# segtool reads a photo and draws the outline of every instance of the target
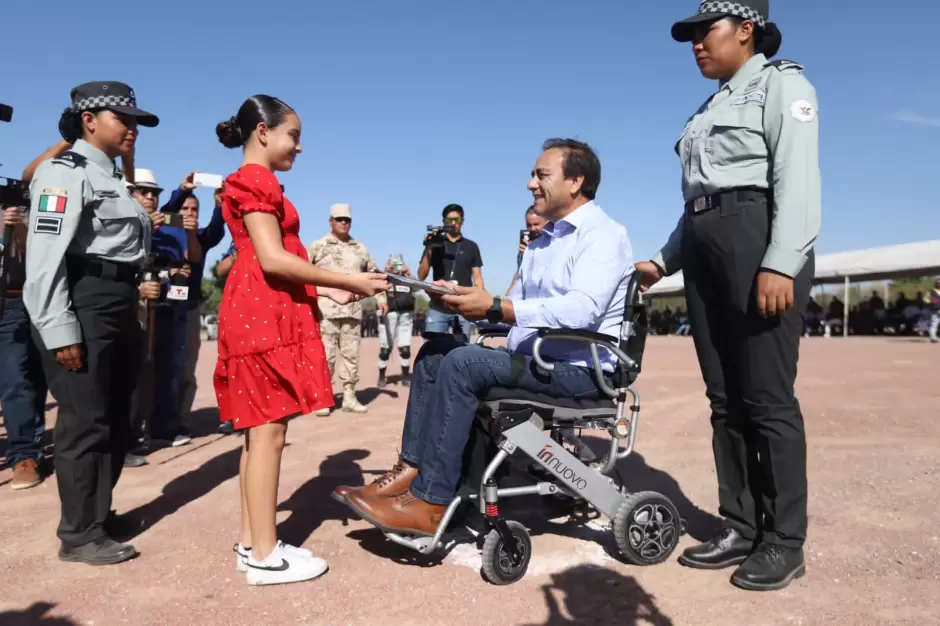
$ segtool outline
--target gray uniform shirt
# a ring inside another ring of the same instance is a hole
[[[150,253],[151,220],[142,207],[131,195],[114,161],[100,150],[79,139],[70,151],[78,156],[66,154],[42,163],[37,169],[30,186],[31,206],[26,255],[26,280],[23,291],[24,304],[47,349],[52,350],[82,342],[82,334],[76,315],[71,308],[65,260],[66,254],[141,266]]]
[[[815,89],[803,75],[801,65],[786,60],[771,66],[763,54],[753,57],[690,118],[676,147],[683,168],[682,187],[684,201],[734,188],[749,187],[773,190],[771,237],[761,267],[794,277],[802,268],[819,232],[821,219],[821,190],[818,150],[818,109]],[[681,245],[684,214],[666,245],[652,260],[670,275],[681,269]]]

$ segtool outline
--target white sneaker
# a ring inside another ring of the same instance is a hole
[[[244,573],[248,571],[248,560],[251,555],[251,550],[246,550],[240,542],[233,545],[233,550],[236,554],[236,568],[238,572]],[[313,554],[310,550],[289,545],[279,541],[277,546],[283,548],[290,553],[295,553],[306,558],[313,558]]]
[[[252,554],[247,561],[248,570],[246,576],[248,585],[266,585],[283,584],[311,580],[325,573],[329,567],[324,560],[314,557],[306,557],[286,549],[284,545],[279,543],[273,552],[263,561],[256,561]]]

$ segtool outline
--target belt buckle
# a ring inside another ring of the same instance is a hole
[[[693,212],[698,213],[706,210],[711,208],[711,196],[701,196],[693,200]]]

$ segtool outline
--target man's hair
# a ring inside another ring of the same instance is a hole
[[[464,211],[463,207],[457,204],[450,204],[443,208],[442,214],[442,218],[446,218],[449,213],[457,212],[461,218],[464,218]]]
[[[580,193],[589,200],[594,200],[601,180],[601,165],[599,159],[594,151],[588,144],[572,139],[553,138],[546,141],[542,147],[543,151],[554,149],[564,150],[563,175],[567,178],[575,178],[580,176],[584,178],[581,188]]]
[[[535,209],[534,204],[528,207],[524,215],[535,214]]]

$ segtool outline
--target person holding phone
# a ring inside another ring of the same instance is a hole
[[[517,258],[517,270],[514,275],[509,288],[504,296],[508,297],[515,285],[518,278],[518,268],[521,267],[523,256],[530,243],[541,235],[542,230],[547,223],[545,218],[536,213],[534,205],[531,205],[526,211],[525,216],[526,228],[520,231],[520,240]]]
[[[261,585],[301,582],[325,573],[327,564],[307,550],[283,544],[276,537],[277,492],[281,458],[289,419],[334,406],[332,384],[319,322],[318,294],[342,304],[384,292],[388,286],[381,273],[339,273],[312,265],[299,236],[299,212],[284,195],[274,171],[289,171],[301,149],[301,122],[296,112],[281,100],[264,94],[248,97],[234,117],[217,125],[216,132],[221,143],[228,148],[244,148],[243,165],[226,179],[222,196],[222,213],[239,253],[227,278],[219,310],[218,359],[214,380],[221,420],[233,422],[235,429],[245,432],[240,471],[242,502],[242,539],[235,547],[237,570],[245,572],[248,584]]]
[[[135,547],[115,542],[116,520],[110,516],[113,488],[121,472],[130,442],[130,404],[140,362],[137,319],[138,275],[150,251],[152,221],[131,194],[114,160],[129,150],[136,140],[138,126],[155,127],[160,122],[156,116],[138,108],[133,90],[121,82],[91,82],[71,89],[71,105],[61,115],[60,128],[71,149],[38,165],[30,186],[31,203],[23,301],[32,322],[49,389],[59,404],[55,428],[57,485],[61,504],[59,559],[96,565],[120,563],[136,556]]]

